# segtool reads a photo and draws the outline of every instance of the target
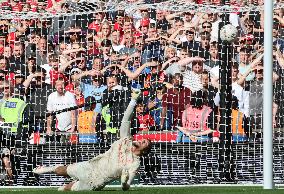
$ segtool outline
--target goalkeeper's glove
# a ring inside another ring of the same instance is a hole
[[[140,95],[141,91],[138,89],[132,89],[132,94],[131,95],[132,99],[137,100]]]
[[[123,169],[122,172],[121,178],[121,182],[122,184],[127,182],[129,178],[129,174],[127,170]]]
[[[130,186],[127,182],[129,179],[129,174],[127,170],[123,169],[121,177],[122,189],[124,191],[129,190]]]

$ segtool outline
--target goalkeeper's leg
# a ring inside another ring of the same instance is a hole
[[[55,174],[60,176],[69,177],[69,176],[67,172],[67,168],[68,166],[59,165],[56,165],[52,166],[40,166],[34,169],[33,172],[33,173],[38,174],[51,173],[55,173]]]
[[[91,169],[94,168],[87,162],[78,162],[80,163],[76,163],[65,166],[63,165],[45,166],[40,166],[34,169],[33,172],[33,173],[38,174],[50,173],[54,173],[57,175],[67,177],[73,177],[78,179],[83,178],[85,178],[85,176],[83,176],[79,173],[83,172],[87,172]]]

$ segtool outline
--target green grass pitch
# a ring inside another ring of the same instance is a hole
[[[225,187],[192,187],[173,187],[151,188],[147,187],[147,188],[136,187],[132,188],[128,191],[123,191],[118,188],[106,188],[102,191],[91,191],[69,192],[66,193],[90,194],[92,193],[103,194],[124,194],[128,193],[137,194],[214,194],[212,193],[221,194],[277,194],[283,194],[284,190],[279,188],[274,190],[263,190],[262,187],[240,187],[242,186],[234,187],[229,186]],[[60,192],[55,189],[41,189],[43,188],[35,189],[25,189],[21,188],[17,189],[18,188],[0,189],[0,194],[11,194],[15,193],[20,194],[54,194],[65,193],[61,191]]]

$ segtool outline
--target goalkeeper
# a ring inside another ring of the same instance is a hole
[[[122,190],[128,190],[133,179],[140,166],[140,156],[148,154],[151,149],[151,141],[146,139],[135,142],[133,142],[130,132],[130,123],[136,103],[136,101],[140,93],[136,91],[132,93],[131,100],[124,114],[120,129],[120,139],[114,142],[109,150],[103,154],[101,154],[88,161],[76,163],[66,166],[61,165],[49,166],[46,167],[42,166],[34,169],[33,172],[37,174],[50,173],[54,173],[61,176],[70,177],[75,179],[75,181],[61,187],[57,190],[66,191],[99,190],[104,188],[106,184],[116,179],[121,178]]]

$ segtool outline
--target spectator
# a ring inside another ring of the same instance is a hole
[[[23,83],[24,87],[25,87],[31,109],[31,115],[34,115],[32,127],[34,129],[33,132],[37,132],[44,133],[47,127],[46,124],[46,117],[45,113],[47,105],[48,97],[54,90],[54,88],[49,84],[45,83],[45,79],[46,73],[43,69],[42,72],[35,72],[29,75],[25,81]]]
[[[37,58],[36,62],[37,66],[42,67],[47,64],[48,64],[47,57],[47,41],[45,37],[41,37],[35,45],[35,51],[32,50],[33,44],[35,43],[29,43],[28,47],[26,49],[26,56],[30,56],[34,51],[35,53],[33,54],[35,54]],[[14,50],[15,52],[15,47]]]
[[[171,28],[171,26],[167,19],[165,17],[165,12],[162,10],[158,10],[157,8],[156,13],[156,20],[157,28],[159,28],[163,31],[166,31]]]
[[[6,57],[2,56],[0,56],[0,70],[6,72],[8,69],[7,70],[8,66],[7,68],[8,64]]]
[[[24,53],[24,49],[22,43],[18,42],[14,43],[13,54],[9,62],[9,63],[8,67],[7,67],[10,72],[17,73],[26,74],[27,70],[26,72],[25,60],[26,61]]]
[[[118,128],[119,128],[121,120],[121,117],[123,117],[123,112],[124,112],[129,100],[129,93],[127,88],[125,88],[118,84],[118,80],[116,76],[111,76],[107,78],[107,88],[104,92],[102,99],[102,103],[103,111],[102,115],[105,121],[108,122],[107,127],[108,134],[107,135],[108,137],[111,141],[117,139]],[[107,112],[109,112],[109,116],[106,115]],[[111,118],[106,118],[109,117]]]
[[[233,96],[232,101],[232,119],[231,124],[232,122],[232,140],[235,142],[243,142],[248,140],[248,121],[244,114],[239,110],[238,100],[237,97]]]
[[[201,91],[194,92],[191,96],[190,104],[184,111],[182,115],[182,127],[176,127],[181,131],[178,136],[177,139],[178,142],[200,142],[209,141],[210,137],[209,136],[216,128],[216,126],[214,126],[214,113],[211,108],[205,105],[204,93],[200,90]]]
[[[10,45],[8,45],[4,47],[4,51],[3,56],[7,58],[8,59],[10,59],[12,55],[12,47],[11,49]]]
[[[65,93],[64,88],[64,79],[59,79],[55,81],[55,85],[56,91],[52,93],[48,96],[47,107],[47,111],[54,114],[57,110],[58,111],[76,106],[76,103],[75,98],[73,94],[67,91]],[[70,110],[72,111],[66,111],[58,114],[57,112],[56,117],[56,123],[55,130],[61,132],[68,132],[72,133],[75,132],[76,121],[75,114],[75,110]],[[47,117],[47,127],[46,132],[49,136],[52,132],[52,123],[53,117],[52,115]]]
[[[102,104],[101,102],[104,92],[107,88],[107,86],[103,84],[103,78],[99,76],[93,76],[92,79],[92,84],[86,84],[82,82],[81,81],[80,86],[82,90],[83,94],[85,98],[90,97],[94,97],[96,101],[96,106],[94,110],[96,116],[101,113],[102,109]]]
[[[249,62],[250,50],[244,48],[240,50],[239,54],[240,58],[239,69],[240,74],[243,75],[250,67]],[[252,72],[246,77],[246,81],[250,81],[254,79],[255,75],[254,72]]]
[[[210,70],[212,71],[212,73],[211,74],[215,76],[213,77],[218,77],[217,73],[214,73],[213,71],[215,70],[211,70],[211,69],[215,67],[218,67],[219,68],[220,63],[218,49],[218,44],[217,42],[213,42],[210,44],[209,55],[210,53],[210,58],[205,62],[204,67],[206,67],[207,70]]]
[[[185,71],[183,75],[184,75],[183,86],[188,88],[193,92],[197,91],[202,89],[203,87],[201,80],[201,75],[203,71],[203,63],[204,59],[201,58],[201,59],[193,61],[192,64],[192,71]]]
[[[66,64],[62,64],[60,68],[59,67],[59,59],[57,55],[53,54],[52,53],[49,57],[48,62],[49,60],[49,67],[46,67],[45,70],[47,71],[48,75],[50,78],[50,84],[55,85],[55,82],[60,78],[64,80],[66,83],[68,80],[68,79],[63,72],[64,71],[65,71],[64,67],[68,66]]]
[[[166,115],[168,110],[171,110],[173,115],[172,119],[173,127],[180,125],[181,121],[182,112],[185,110],[186,105],[190,104],[189,99],[190,101],[191,92],[189,89],[182,86],[183,78],[181,74],[175,74],[172,79],[172,82],[173,88],[169,89],[165,95],[164,95],[162,100],[162,104],[161,125],[160,125],[163,130],[166,124]]]
[[[155,127],[154,126],[155,123],[153,118],[146,110],[146,108],[143,102],[141,100],[141,102],[136,104],[136,116],[139,122],[139,131],[140,131],[146,132],[151,130]]]
[[[250,132],[250,137],[253,138],[263,138],[261,130],[263,127],[263,109],[262,111],[263,105],[262,107],[263,101],[263,67],[259,65],[259,66],[256,67],[254,71],[256,76],[254,80],[252,80],[249,84],[249,112],[250,116],[249,120]],[[273,106],[273,124],[276,125],[276,115],[278,110],[278,106],[274,101]],[[280,77],[274,73],[274,79],[273,77],[274,82]]]
[[[120,33],[117,29],[115,32],[114,30],[111,34],[111,37],[112,49],[117,52],[125,46],[121,44],[122,41],[121,40]]]
[[[1,158],[2,162],[3,160],[3,165],[7,173],[8,177],[8,184],[10,185],[16,182],[19,172],[20,174],[19,158],[16,154],[17,148],[22,148],[22,142],[26,142],[29,134],[28,128],[29,116],[29,112],[30,112],[26,103],[15,95],[13,89],[8,82],[4,82],[4,98],[0,104],[0,121],[2,122],[2,126],[7,126],[5,127],[1,127],[0,138],[0,144],[2,149]]]
[[[97,143],[98,139],[97,140],[96,129],[96,122],[97,116],[96,116],[94,111],[96,104],[96,100],[94,97],[90,96],[85,99],[86,106],[85,104],[84,109],[78,116],[78,120],[77,123],[79,135],[79,142],[82,143]]]
[[[165,86],[162,84],[156,84],[153,88],[153,90],[156,92],[150,92],[151,95],[147,103],[147,109],[154,120],[155,124],[154,123],[155,129],[156,131],[161,130],[160,128],[162,109],[162,100],[166,90]],[[168,113],[166,115],[166,121],[165,128],[170,128],[171,124],[169,121],[171,120],[171,115],[169,110]]]

